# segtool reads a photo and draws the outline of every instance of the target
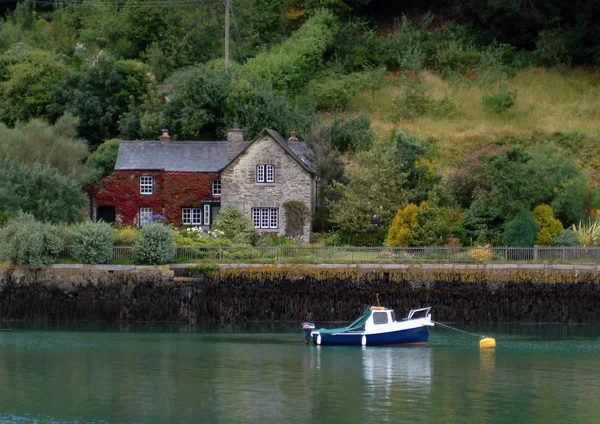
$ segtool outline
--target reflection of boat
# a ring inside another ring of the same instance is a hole
[[[430,307],[411,310],[406,318],[396,322],[394,310],[379,306],[369,306],[356,321],[346,327],[330,329],[316,329],[313,323],[303,323],[303,330],[307,344],[311,340],[318,345],[386,345],[391,346],[403,345],[424,346],[428,340],[429,330],[434,324],[431,320]]]

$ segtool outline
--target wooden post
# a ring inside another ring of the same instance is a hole
[[[229,33],[230,29],[229,15],[230,7],[230,0],[225,0],[225,70],[228,75],[229,73],[229,51],[230,37]]]

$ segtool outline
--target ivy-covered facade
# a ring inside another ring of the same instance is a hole
[[[143,226],[145,222],[158,221],[171,223],[176,226],[193,226],[209,229],[221,207],[236,207],[250,219],[259,231],[285,234],[286,222],[284,203],[291,200],[304,202],[311,212],[315,209],[316,175],[312,167],[307,147],[293,136],[286,142],[277,132],[265,129],[254,141],[244,141],[242,131],[238,129],[229,130],[227,141],[172,141],[165,129],[159,140],[133,141],[121,141],[114,172],[87,189],[90,200],[90,218],[95,221],[102,220],[120,225]],[[308,240],[311,228],[308,218],[301,238]]]

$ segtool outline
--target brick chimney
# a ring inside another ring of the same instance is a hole
[[[299,141],[297,137],[296,138],[296,133],[293,131],[290,132],[290,138],[289,136],[288,142],[297,142]]]
[[[166,141],[167,142],[171,140],[171,138],[168,132],[168,129],[162,129],[162,133],[159,138],[161,142],[162,141]]]
[[[227,150],[228,160],[230,161],[238,155],[242,151],[243,147],[243,130],[239,128],[237,123],[234,123],[233,128],[228,130],[227,137]]]

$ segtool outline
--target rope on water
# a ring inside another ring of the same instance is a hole
[[[433,321],[435,325],[440,326],[449,330],[454,331],[481,338],[486,338],[486,336],[468,332],[463,330],[458,329],[453,327],[442,324],[438,322]]]

